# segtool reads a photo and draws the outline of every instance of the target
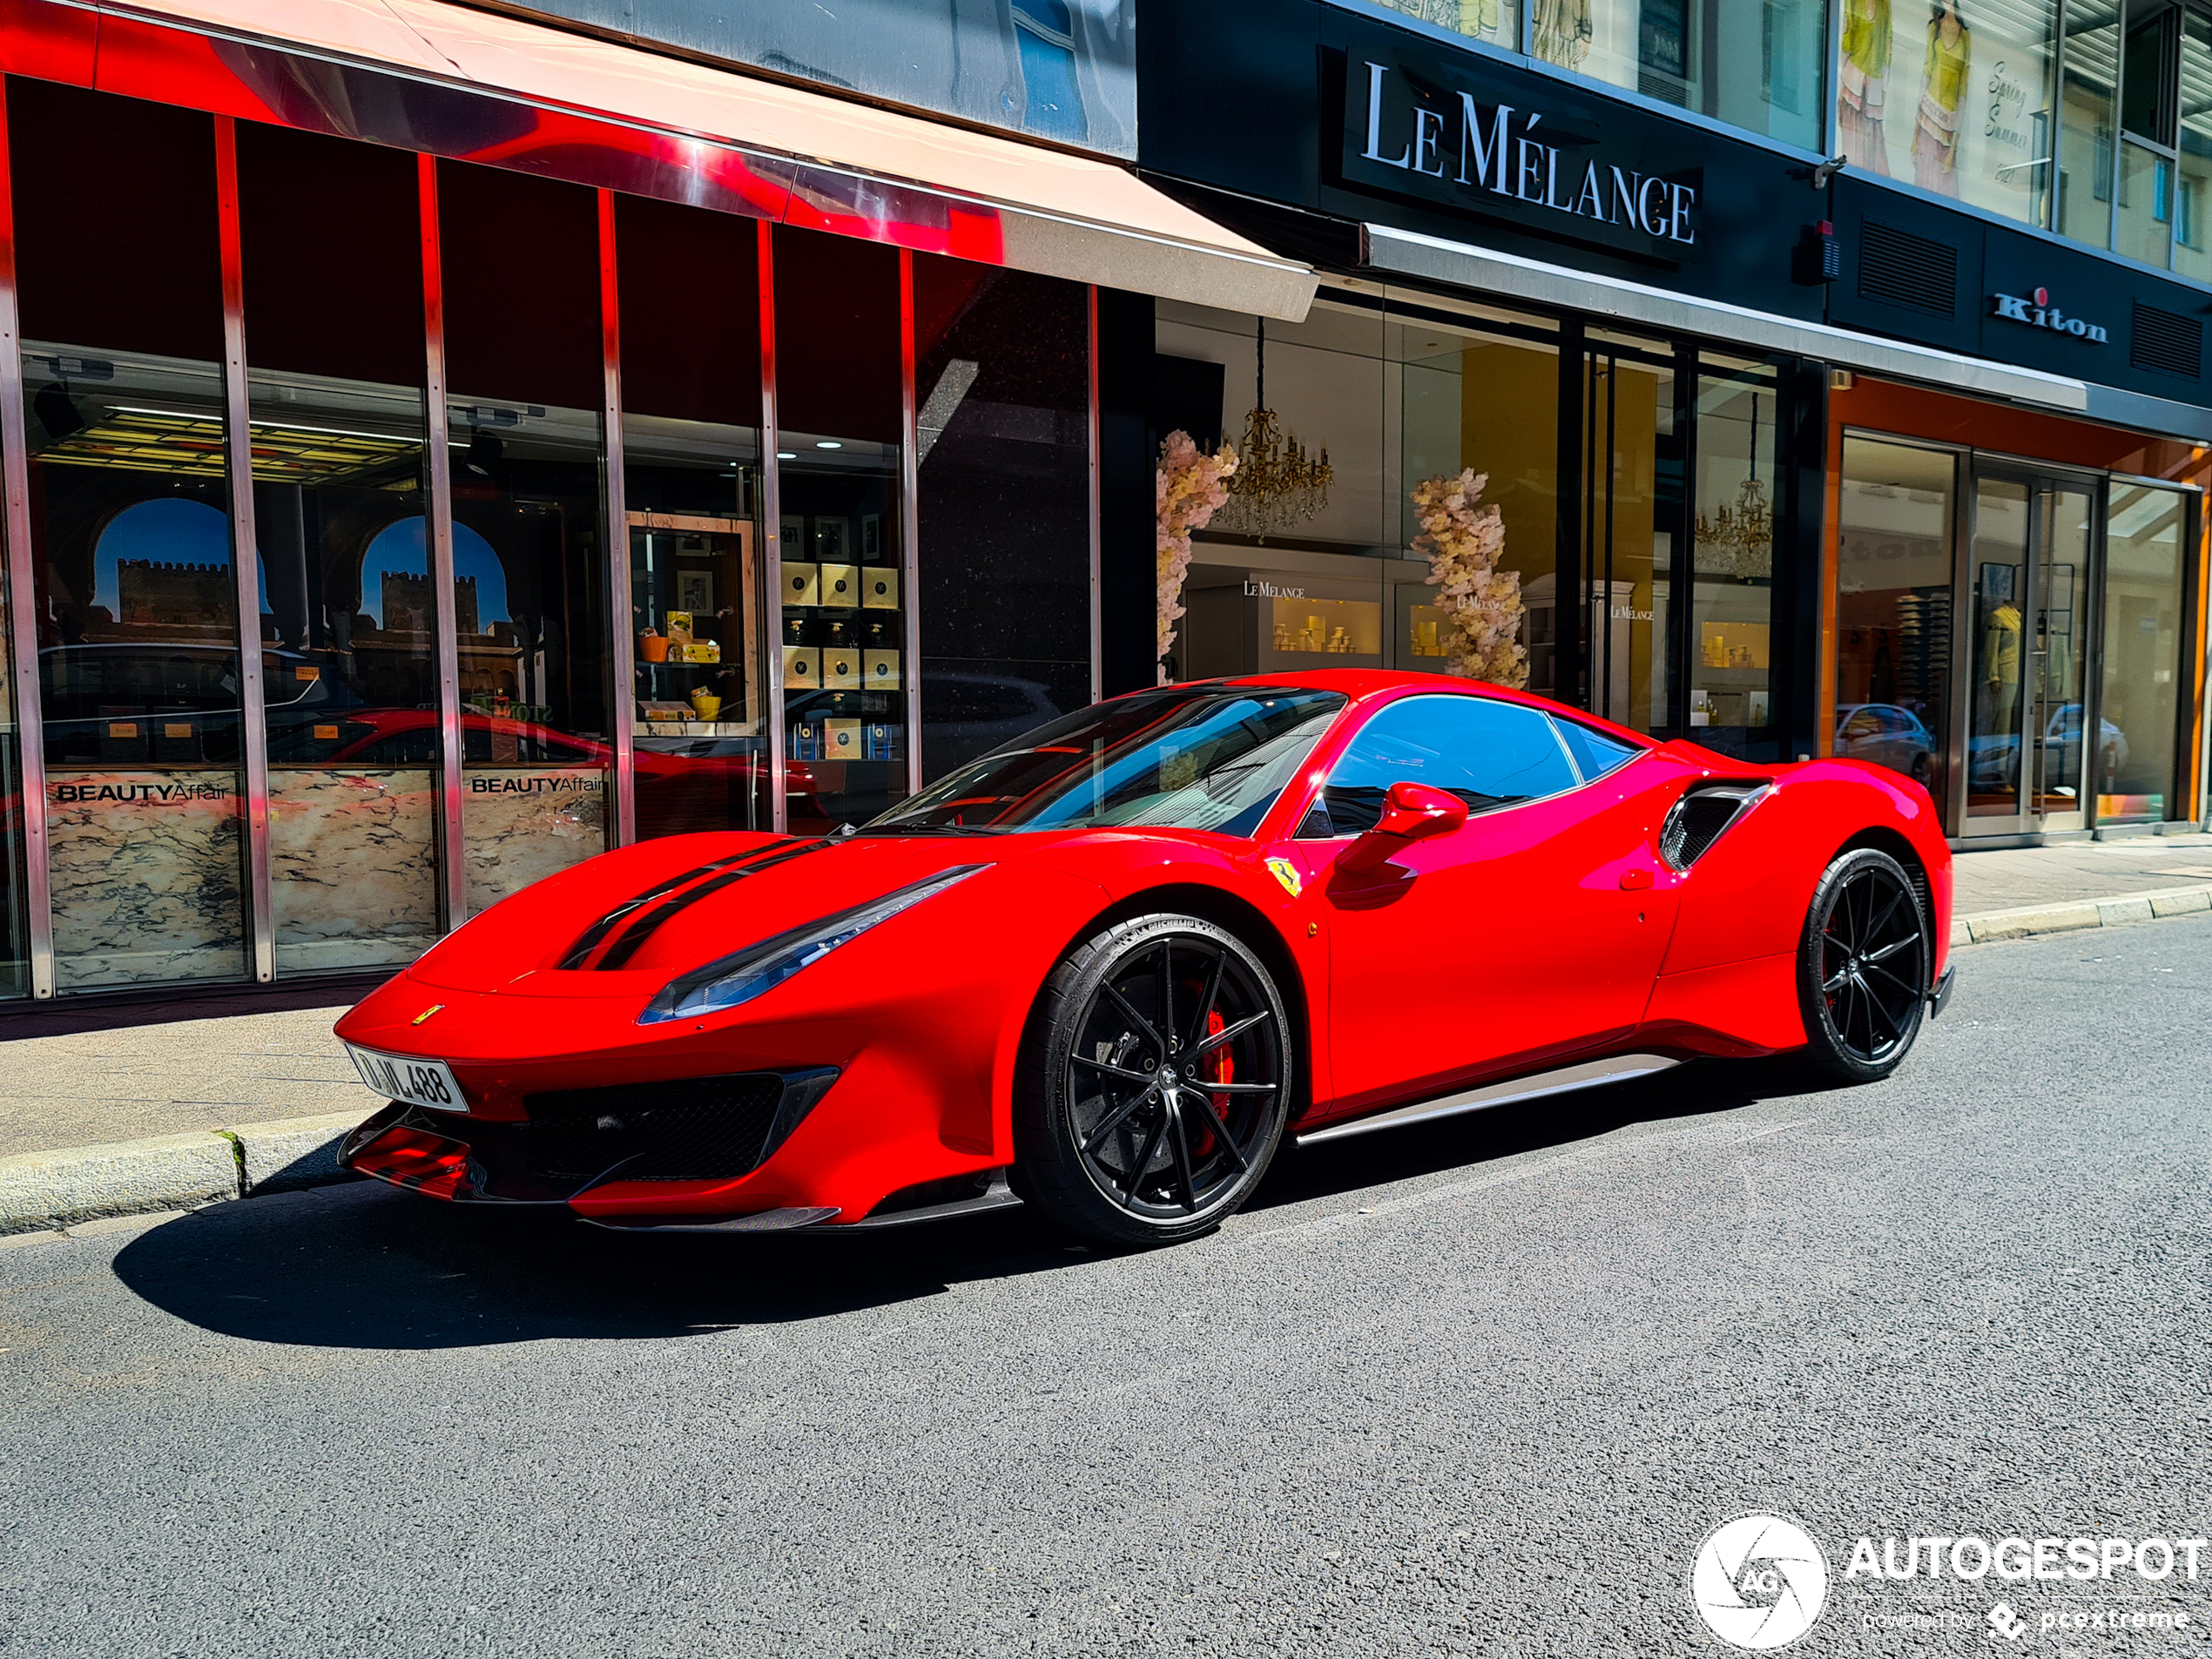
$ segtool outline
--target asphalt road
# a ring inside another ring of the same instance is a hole
[[[1687,1599],[1690,1555],[1716,1523],[1756,1508],[1798,1518],[1829,1555],[1829,1604],[1794,1654],[2194,1652],[2212,1624],[2212,1558],[2202,1585],[1896,1583],[1840,1576],[1858,1534],[2201,1535],[2212,1529],[2207,1352],[2212,919],[2190,919],[1966,951],[1956,999],[1898,1078],[1873,1088],[1800,1094],[1771,1066],[1698,1067],[1645,1084],[1290,1155],[1254,1207],[1214,1238],[1157,1254],[1110,1257],[1060,1244],[1015,1214],[914,1233],[826,1241],[624,1238],[556,1222],[466,1213],[369,1186],[234,1204],[138,1231],[0,1250],[0,1653],[39,1655],[1494,1654],[1721,1653]],[[2185,1634],[2057,1637],[2036,1628],[2040,1611],[2084,1595],[2188,1614]],[[2008,1644],[1981,1622],[2001,1594],[2031,1627]],[[1908,1633],[1870,1617],[1956,1614],[1956,1633]]]

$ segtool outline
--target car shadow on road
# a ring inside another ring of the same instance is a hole
[[[440,1349],[550,1339],[684,1338],[734,1326],[800,1321],[941,1295],[955,1285],[1045,1272],[1100,1258],[1020,1210],[901,1230],[833,1237],[636,1236],[590,1227],[558,1211],[442,1204],[366,1182],[214,1207],[145,1231],[117,1255],[113,1271],[132,1292],[178,1318],[222,1336],[280,1344],[380,1350]],[[1727,1111],[1805,1087],[1780,1067],[1757,1062],[1700,1068],[1298,1150],[1287,1149],[1248,1208],[1278,1208],[1584,1141],[1630,1124]]]

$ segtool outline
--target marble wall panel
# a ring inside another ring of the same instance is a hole
[[[244,977],[248,968],[243,896],[243,833],[238,779],[229,772],[179,770],[51,771],[46,784],[57,989],[86,990],[152,982]]]
[[[489,766],[468,768],[463,776],[463,819],[469,908],[472,914],[534,882],[606,850],[608,773],[599,767]]]
[[[277,965],[280,974],[396,965],[410,961],[439,937],[436,773],[430,769],[276,768],[270,774],[270,855]]]

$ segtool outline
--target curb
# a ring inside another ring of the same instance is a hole
[[[186,1210],[218,1203],[351,1179],[336,1163],[337,1145],[361,1118],[344,1113],[0,1157],[0,1236],[60,1231],[113,1217]],[[2102,899],[2028,907],[1957,918],[1952,927],[1952,948],[2126,924],[2212,910],[2212,883]]]
[[[2124,925],[2212,910],[2212,883],[2148,891],[2092,900],[2070,901],[1986,913],[1953,920],[1950,941],[1952,948],[2069,931]]]
[[[0,1157],[0,1236],[63,1230],[107,1217],[184,1209],[350,1178],[336,1164],[336,1150],[341,1137],[361,1120],[355,1113],[343,1113]]]

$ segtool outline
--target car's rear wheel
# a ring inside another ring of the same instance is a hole
[[[1273,1157],[1289,1109],[1293,1045],[1284,1002],[1264,965],[1239,939],[1213,923],[1188,915],[1153,914],[1110,926],[1071,953],[1049,978],[1024,1058],[1017,1099],[1017,1185],[1029,1202],[1062,1228],[1098,1242],[1132,1246],[1170,1242],[1213,1229],[1251,1195]]]
[[[1858,848],[1838,858],[1824,873],[1808,912],[1800,950],[1799,989],[1811,1064],[1828,1076],[1853,1082],[1878,1080],[1893,1071],[1909,1051],[1920,1028],[1931,974],[1928,924],[1919,893],[1898,860],[1877,848]]]

